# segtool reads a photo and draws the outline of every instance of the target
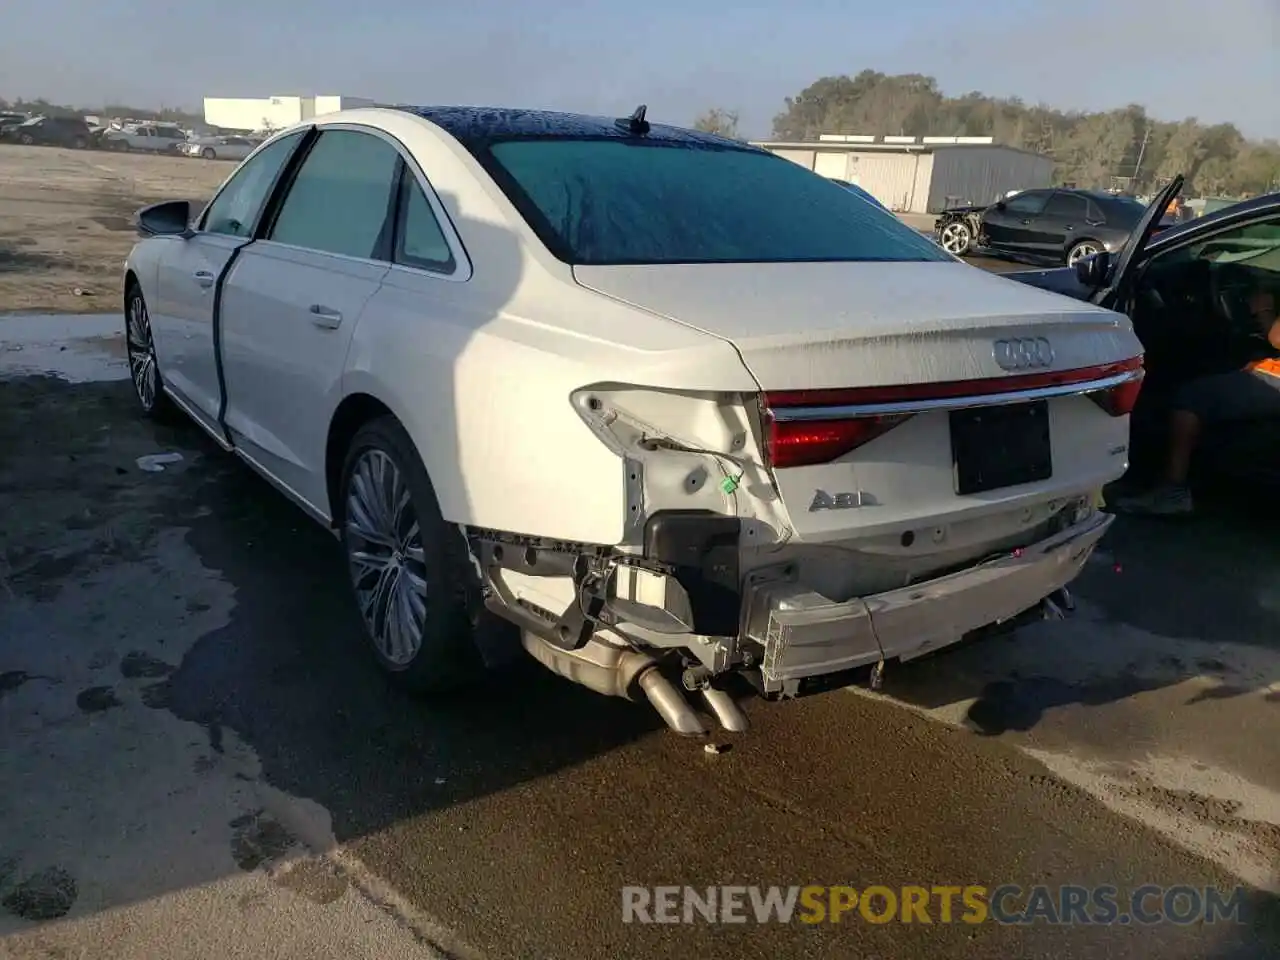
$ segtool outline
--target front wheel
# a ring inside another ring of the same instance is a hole
[[[35,144],[34,137],[29,134],[24,134],[19,137],[19,142],[24,145],[30,146]]]
[[[962,220],[954,220],[944,225],[940,231],[939,240],[940,245],[948,252],[956,256],[964,256],[973,248],[973,234],[968,224]]]
[[[1091,240],[1082,240],[1071,247],[1066,256],[1066,262],[1068,266],[1073,266],[1078,262],[1088,257],[1093,256],[1101,251],[1100,245]]]
[[[126,295],[126,352],[131,379],[144,414],[154,420],[167,420],[174,411],[171,402],[163,390],[149,314],[144,296],[139,285],[135,282],[130,285]]]
[[[426,471],[407,432],[393,417],[384,417],[369,422],[357,432],[348,449],[343,468],[339,507],[342,539],[353,593],[371,649],[381,668],[397,682],[419,693],[444,693],[476,680],[484,671],[484,662],[476,642],[477,631],[485,616],[479,584],[460,530],[443,518]]]
[[[217,155],[214,149],[209,147],[205,147],[202,152],[202,157],[207,160],[212,160],[216,159]]]

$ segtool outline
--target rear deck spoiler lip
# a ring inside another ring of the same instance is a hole
[[[1100,378],[961,396],[948,396],[897,401],[839,405],[770,407],[770,415],[776,421],[830,420],[863,417],[904,415],[1006,405],[1102,392],[1142,378],[1145,371],[1140,367]],[[975,388],[983,381],[974,381]]]

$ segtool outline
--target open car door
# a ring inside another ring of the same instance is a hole
[[[1173,178],[1169,184],[1155,196],[1143,216],[1135,226],[1125,245],[1117,255],[1114,265],[1109,271],[1108,281],[1096,289],[1090,298],[1093,303],[1112,308],[1118,301],[1118,295],[1127,287],[1139,259],[1138,255],[1144,248],[1163,217],[1172,199],[1180,194],[1185,177],[1180,174]]]

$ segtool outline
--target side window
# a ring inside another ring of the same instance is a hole
[[[239,237],[250,237],[262,209],[279,175],[305,131],[298,131],[274,142],[242,165],[218,195],[205,213],[202,229],[207,232]]]
[[[1089,201],[1084,197],[1074,194],[1060,192],[1054,194],[1045,206],[1044,215],[1056,219],[1073,223],[1082,223],[1088,219]]]
[[[304,161],[283,202],[268,238],[274,241],[328,253],[368,259],[388,259],[391,235],[389,227],[401,161],[396,149],[377,136],[349,130],[323,131]]]
[[[454,256],[438,220],[425,194],[413,173],[405,166],[403,170],[399,222],[397,226],[397,241],[394,259],[398,264],[447,273],[451,273],[456,266]]]
[[[1219,232],[1212,236],[1184,244],[1155,256],[1142,275],[1142,287],[1158,294],[1156,301],[1166,323],[1179,320],[1193,330],[1204,330],[1205,321],[1211,318],[1243,335],[1258,335],[1260,319],[1274,319],[1274,305],[1280,301],[1280,219],[1273,218]]]
[[[1036,192],[1032,191],[1016,195],[1006,202],[1006,210],[1011,213],[1023,216],[1032,216],[1040,214],[1045,206],[1048,194],[1044,192]]]

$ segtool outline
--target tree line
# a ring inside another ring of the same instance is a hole
[[[934,77],[917,74],[889,75],[867,69],[854,76],[831,76],[818,79],[792,97],[785,98],[785,108],[772,119],[774,140],[815,140],[824,133],[924,136],[990,136],[998,143],[1042,153],[1055,159],[1056,182],[1087,188],[1117,188],[1136,193],[1149,192],[1179,173],[1187,175],[1187,194],[1243,198],[1280,190],[1280,141],[1249,141],[1233,124],[1205,124],[1194,118],[1171,122],[1153,119],[1139,103],[1101,112],[1065,111],[1041,104],[1030,106],[1018,98],[995,98],[975,91],[953,97],[942,94]],[[719,107],[708,110],[695,121],[697,128],[738,138],[738,113]]]

